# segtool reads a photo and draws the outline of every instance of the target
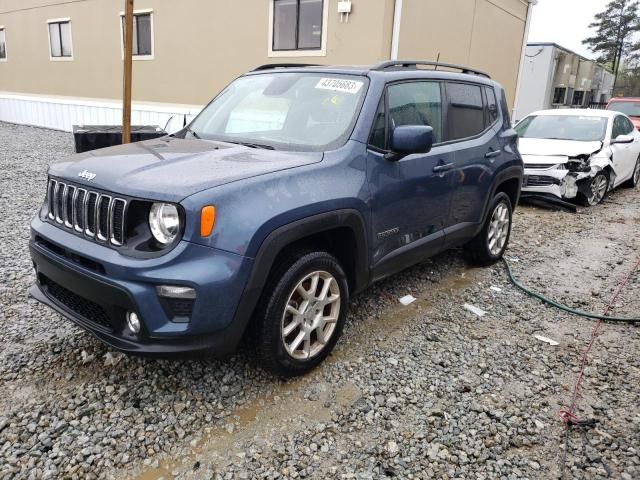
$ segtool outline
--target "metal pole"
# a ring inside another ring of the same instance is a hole
[[[122,129],[122,144],[130,143],[131,135],[131,101],[132,79],[132,52],[133,30],[133,22],[134,0],[125,0],[125,15],[124,38],[124,70],[123,93],[123,106]]]

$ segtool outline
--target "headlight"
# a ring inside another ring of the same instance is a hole
[[[154,203],[150,209],[149,218],[149,224],[152,235],[161,245],[167,245],[173,242],[179,233],[180,229],[180,221],[178,209],[175,205],[164,203]]]

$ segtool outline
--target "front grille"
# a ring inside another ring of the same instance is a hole
[[[531,187],[540,186],[544,186],[559,185],[560,181],[554,177],[544,176],[529,175],[526,179],[526,186]]]
[[[85,319],[100,326],[109,331],[113,331],[113,327],[109,321],[109,316],[103,307],[67,289],[43,275],[40,275],[40,280],[46,287],[46,292],[49,296],[68,309]]]
[[[555,164],[557,165],[549,164],[525,164],[525,168],[528,169],[556,169],[561,165]]]
[[[107,242],[115,246],[122,246],[125,242],[126,200],[92,191],[73,185],[51,179],[48,184],[47,195],[48,215],[49,219],[60,225],[102,242]]]

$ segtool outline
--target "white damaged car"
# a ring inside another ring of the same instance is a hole
[[[622,184],[634,187],[640,182],[640,133],[626,115],[614,111],[583,109],[565,109],[534,112],[520,121],[515,127],[519,135],[519,149],[525,163],[525,175],[523,181],[522,196],[560,203],[564,200],[577,201],[586,206],[592,206],[601,202],[607,192]]]

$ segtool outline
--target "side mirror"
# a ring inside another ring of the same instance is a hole
[[[409,125],[405,126],[399,126],[393,129],[390,140],[390,150],[392,151],[385,155],[385,158],[392,161],[396,161],[410,154],[423,153],[427,153],[432,149],[433,141],[433,128],[428,126],[418,125]]]
[[[618,137],[611,142],[611,144],[628,144],[633,143],[635,139],[632,135],[619,135]]]

